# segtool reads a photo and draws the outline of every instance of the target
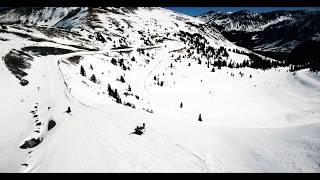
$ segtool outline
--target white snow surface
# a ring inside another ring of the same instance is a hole
[[[134,14],[97,13],[96,15],[108,32],[100,31],[104,37],[113,37],[118,44],[118,36],[123,37],[130,36],[126,40],[128,47],[113,50],[113,41],[102,43],[87,38],[88,34],[93,34],[95,30],[87,25],[83,30],[76,30],[85,41],[78,38],[74,40],[59,36],[51,38],[31,27],[26,28],[33,31],[27,34],[52,40],[52,42],[37,42],[9,33],[0,32],[0,43],[0,54],[3,58],[11,49],[20,49],[27,46],[48,46],[76,50],[68,54],[56,55],[32,56],[31,68],[25,70],[28,74],[25,78],[30,82],[27,86],[21,86],[18,79],[8,70],[4,61],[0,61],[0,110],[0,172],[320,172],[320,75],[306,70],[301,70],[295,73],[288,72],[288,68],[278,68],[264,71],[250,68],[232,68],[223,67],[212,72],[204,63],[207,59],[202,57],[203,63],[198,65],[194,59],[186,57],[176,61],[174,60],[190,47],[171,35],[178,30],[203,33],[213,47],[241,48],[224,39],[221,34],[205,34],[194,26],[188,25],[184,22],[203,23],[197,19],[160,8],[138,8]],[[148,31],[169,38],[161,42],[146,47],[140,39],[139,30],[148,35]],[[117,103],[108,94],[108,85],[117,89],[122,101],[134,104],[134,108]],[[27,149],[19,148],[27,139],[42,137],[42,142],[35,147]],[[125,27],[122,33],[118,32],[111,18],[116,19],[118,23],[125,23],[124,19],[132,23],[132,27]],[[241,62],[249,58],[244,55],[230,52],[228,61]],[[135,127],[146,124],[145,133],[140,136],[132,133]],[[119,59],[123,58],[125,66],[131,68],[126,70],[111,62],[112,58]],[[97,48],[100,50],[92,51],[81,49],[69,45],[82,45],[88,48]],[[56,122],[56,126],[49,131],[47,128],[50,118]],[[84,67],[87,76],[80,76],[80,66]],[[9,32],[19,32],[14,26],[8,26]],[[78,55],[81,59],[75,63],[69,59]],[[164,82],[163,86],[156,85],[155,77]],[[92,74],[96,75],[97,83],[90,81]],[[146,50],[144,54],[138,52],[139,47]],[[117,80],[120,76],[124,76],[125,82]],[[201,112],[203,122],[198,121],[198,117]],[[72,113],[64,113],[71,106]],[[33,118],[32,109],[39,117]],[[40,127],[35,124],[41,122]],[[182,101],[183,107],[179,107]],[[241,78],[240,72],[244,74]]]

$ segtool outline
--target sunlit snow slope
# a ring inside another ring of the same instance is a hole
[[[2,58],[0,65],[0,110],[0,172],[7,172],[320,172],[320,76],[305,69],[294,73],[288,71],[289,67],[281,67],[264,70],[245,67],[240,68],[218,67],[214,63],[220,60],[230,63],[242,63],[250,59],[247,54],[252,52],[233,44],[212,28],[206,28],[200,20],[161,8],[81,8],[81,18],[75,20],[73,16],[62,16],[54,21],[64,22],[66,26],[57,26],[51,22],[43,25],[31,24],[27,25],[18,23],[1,25],[0,34],[0,54]],[[136,126],[140,126],[145,122],[145,132],[139,135],[133,133]],[[47,7],[42,13],[55,11]],[[203,121],[198,121],[200,113]],[[69,106],[71,111],[67,112]]]

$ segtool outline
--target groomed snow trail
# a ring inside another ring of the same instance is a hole
[[[21,143],[32,137],[44,137],[42,143],[31,149],[17,151],[19,144],[6,143],[11,151],[2,151],[1,157],[15,157],[15,160],[4,159],[3,163],[10,162],[10,167],[2,163],[1,170],[6,171],[37,172],[319,172],[319,124],[316,118],[319,114],[318,103],[319,93],[318,76],[314,76],[306,71],[299,71],[295,76],[281,71],[277,75],[271,71],[266,72],[250,71],[257,79],[241,82],[261,86],[269,81],[272,85],[264,87],[264,94],[270,93],[281,100],[289,97],[285,94],[305,100],[298,102],[304,104],[306,108],[314,108],[307,119],[311,122],[304,124],[302,118],[298,121],[289,116],[289,121],[279,127],[275,124],[268,128],[262,128],[265,124],[258,125],[260,128],[252,127],[235,123],[233,128],[228,121],[218,123],[206,115],[203,123],[199,123],[193,113],[187,110],[180,110],[173,97],[175,90],[182,94],[187,93],[177,87],[172,89],[173,94],[163,94],[160,90],[156,91],[150,84],[153,75],[169,64],[168,50],[163,49],[157,58],[136,75],[134,88],[144,98],[149,101],[154,110],[153,114],[137,109],[132,109],[116,103],[90,107],[73,96],[69,86],[64,83],[65,78],[58,67],[62,60],[75,55],[86,55],[103,53],[107,50],[99,52],[79,52],[66,55],[41,57],[35,60],[34,70],[29,76],[34,77],[37,84],[31,83],[27,89],[21,92],[23,97],[28,97],[23,101],[30,107],[27,112],[22,112],[21,117],[29,117],[23,113],[28,113],[37,102],[39,119],[44,124],[39,128],[41,133],[34,133],[34,125],[29,126],[27,122],[33,122],[32,118],[27,118],[21,126],[29,127],[18,137],[8,135],[8,140]],[[213,83],[227,86],[237,81],[226,78],[218,80],[226,73],[222,70],[212,77]],[[139,136],[130,134],[137,125],[141,125],[144,121],[147,125],[146,134]],[[48,119],[53,119],[57,124],[52,130],[46,131]],[[274,90],[279,91],[279,87],[287,93],[274,94]],[[219,95],[226,91],[221,91],[216,87],[214,92]],[[71,114],[64,113],[69,105],[72,110]],[[261,92],[263,88],[253,88],[254,92]],[[216,105],[227,105],[215,99]],[[252,124],[253,120],[249,119],[243,123]],[[271,81],[278,75],[279,82]],[[22,163],[27,163],[28,167],[21,166]],[[172,51],[182,47],[172,47]],[[3,109],[7,111],[11,104]],[[305,87],[302,84],[313,84]],[[203,108],[202,104],[194,104]],[[252,87],[247,89],[251,93]],[[308,96],[301,95],[307,92]],[[189,103],[184,103],[187,108]],[[295,102],[292,106],[299,105]],[[226,90],[228,87],[220,87]],[[189,101],[194,100],[192,96]],[[259,93],[258,96],[265,96]]]
[[[135,119],[131,111],[119,105],[115,105],[98,108],[90,108],[80,103],[69,93],[68,88],[59,69],[59,60],[71,56],[71,55],[56,57],[46,57],[44,61],[43,65],[48,70],[47,83],[47,96],[40,97],[47,100],[39,101],[47,103],[39,103],[40,110],[50,106],[49,116],[58,124],[53,129],[45,134],[43,142],[33,149],[32,157],[28,159],[28,167],[20,168],[25,172],[124,172],[152,172],[156,171],[163,172],[208,172],[206,165],[201,159],[158,134],[156,130],[149,128],[146,134],[142,136],[129,135],[137,124],[142,122],[140,119]],[[72,110],[71,114],[64,113],[69,105]],[[144,111],[134,113],[135,115],[146,116]],[[41,90],[46,88],[41,86]],[[85,53],[77,53],[77,55]],[[123,117],[118,114],[119,112]]]

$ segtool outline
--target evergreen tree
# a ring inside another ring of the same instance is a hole
[[[181,101],[180,106],[181,109],[183,107],[183,103]]]
[[[125,83],[124,76],[123,78],[122,74],[119,80],[120,82]]]
[[[111,62],[113,65],[117,65],[117,62],[115,58],[113,58],[112,57]]]
[[[108,95],[113,97],[114,95],[114,93],[109,83],[108,86]]]
[[[222,66],[227,66],[227,63],[224,59],[222,62]]]
[[[201,113],[200,112],[198,119],[198,121],[202,121]]]
[[[92,82],[96,83],[97,81],[96,80],[96,76],[93,74],[90,79]]]
[[[80,70],[80,74],[85,77],[86,75],[85,71],[82,65],[81,64]]]
[[[113,90],[110,85],[109,83],[108,86],[108,95],[112,97],[116,100],[116,102],[121,104],[122,102],[120,96],[117,91],[117,89]]]
[[[70,105],[67,109],[68,110],[64,112],[68,113],[71,113],[71,110]]]
[[[119,95],[117,91],[117,89],[115,89],[115,96],[116,102],[121,104],[122,102]]]

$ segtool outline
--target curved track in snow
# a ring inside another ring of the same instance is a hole
[[[50,131],[38,135],[44,138],[41,144],[32,149],[32,156],[27,162],[29,167],[22,167],[22,172],[99,172],[103,171],[112,172],[156,172],[197,172],[201,171],[206,172],[210,171],[203,160],[164,137],[153,128],[149,127],[147,132],[144,136],[128,135],[136,122],[129,119],[131,112],[121,106],[98,108],[88,108],[79,100],[75,98],[69,90],[59,67],[60,60],[75,55],[87,55],[100,53],[104,52],[95,52],[91,53],[83,52],[79,52],[53,58],[46,58],[44,65],[48,71],[47,81],[49,90],[46,98],[46,103],[40,103],[41,110],[49,106],[50,106],[49,116],[58,124]],[[71,114],[64,113],[69,105],[72,110]],[[124,117],[120,117],[113,113],[121,111]]]
[[[33,75],[39,84],[30,85],[36,92],[26,94],[35,94],[29,100],[31,105],[38,103],[39,120],[44,123],[40,129],[40,133],[34,133],[32,128],[20,136],[22,140],[40,136],[44,138],[41,144],[34,148],[20,151],[16,154],[10,155],[18,158],[10,163],[28,163],[28,168],[19,164],[10,166],[10,171],[35,172],[253,172],[318,172],[320,159],[319,152],[319,122],[313,119],[318,113],[315,108],[313,113],[295,106],[299,113],[304,110],[311,120],[309,124],[290,127],[272,128],[227,127],[209,124],[209,118],[205,119],[205,123],[199,123],[184,112],[179,111],[171,101],[161,94],[154,94],[149,88],[150,81],[156,72],[169,62],[168,50],[163,50],[156,59],[144,68],[135,79],[135,90],[155,108],[153,115],[140,110],[133,110],[122,105],[114,104],[90,108],[83,102],[72,95],[67,86],[58,64],[63,59],[76,55],[92,55],[106,52],[79,52],[58,56],[41,57],[35,66],[36,71]],[[310,98],[319,96],[319,85],[317,77],[310,76],[301,71],[294,76],[290,75],[280,76],[289,84],[284,84],[279,80],[280,87],[288,91],[290,96],[281,94],[276,96],[279,100],[294,97],[293,102],[300,99],[304,99],[303,104],[310,106],[315,104],[318,99],[310,102]],[[130,135],[136,125],[140,125],[142,122],[146,122],[147,130],[143,136]],[[47,123],[51,117],[57,124],[52,130],[46,131]],[[274,96],[274,84],[270,84],[270,93],[267,86],[264,90]],[[250,85],[259,82],[258,87],[263,85],[262,80],[255,82],[245,82]],[[291,91],[298,87],[301,87],[301,83],[309,85],[296,91]],[[72,110],[71,114],[64,113],[69,105]],[[309,96],[301,96],[301,93],[309,92]],[[19,144],[13,144],[10,148],[18,148]],[[225,84],[229,84],[228,79],[222,79]],[[40,91],[36,90],[36,86],[40,86]],[[219,96],[219,88],[215,91]],[[273,102],[271,98],[267,103]],[[237,84],[232,80],[231,84]],[[8,155],[4,151],[2,155]],[[286,85],[293,85],[285,88]],[[256,91],[261,91],[256,87]],[[258,72],[255,76],[259,76]]]

